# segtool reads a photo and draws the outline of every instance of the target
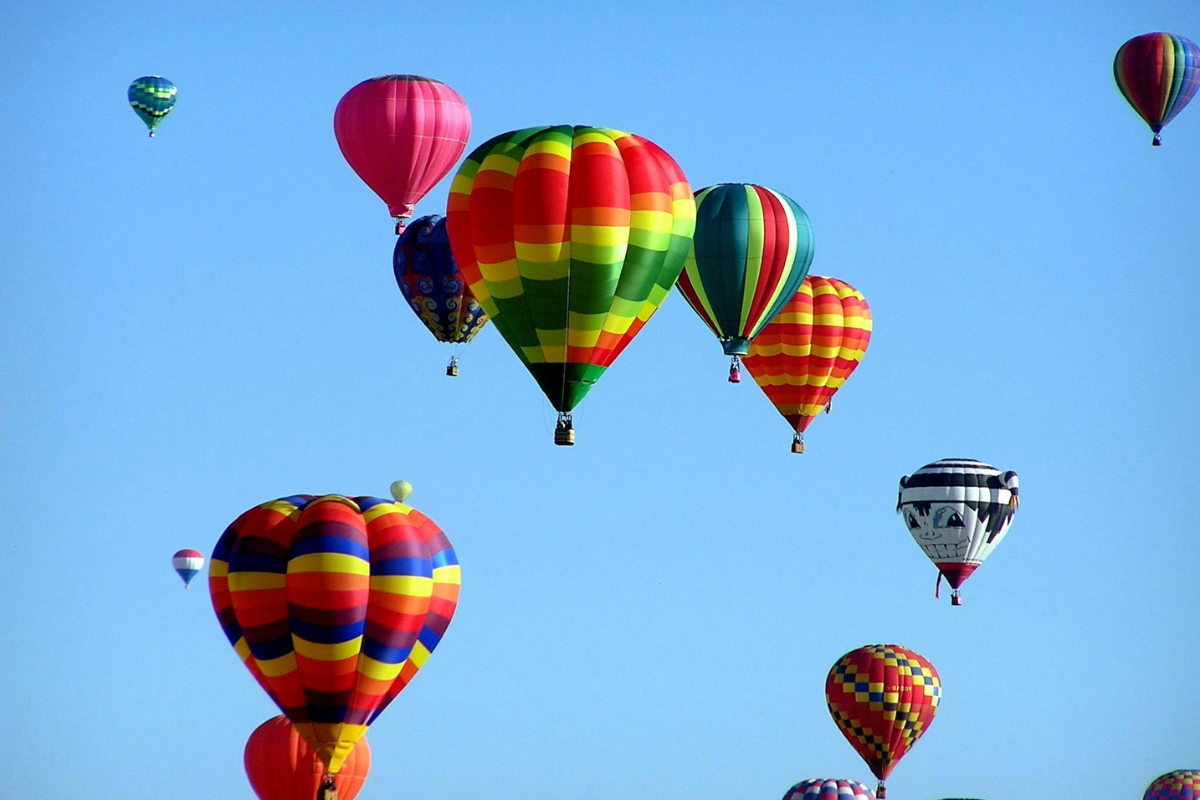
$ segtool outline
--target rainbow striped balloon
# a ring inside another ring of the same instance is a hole
[[[1200,48],[1190,40],[1167,33],[1157,32],[1140,35],[1129,40],[1119,48],[1114,61],[1114,75],[1119,89],[1130,104],[1154,131],[1153,146],[1161,145],[1161,129],[1178,115],[1200,88]]]
[[[785,195],[767,188],[750,184],[722,184],[697,191],[697,218],[694,242],[678,286],[686,300],[721,342],[726,355],[735,357],[729,380],[736,382],[737,357],[747,355],[751,340],[773,319],[799,288],[811,265],[814,245],[812,225],[801,207]]]
[[[264,503],[242,514],[221,536],[210,559],[209,583],[214,609],[225,633],[244,663],[333,775],[370,724],[407,685],[439,643],[456,609],[461,575],[455,554],[444,532],[430,519],[407,505],[369,497],[295,495]]]
[[[869,307],[863,295],[850,285],[837,279],[819,276],[807,276],[796,294],[754,340],[744,363],[759,386],[795,431],[793,450],[803,452],[803,433],[822,410],[828,409],[831,399],[863,359],[872,331],[872,320]]]
[[[661,305],[683,268],[695,223],[695,204],[684,174],[666,152],[643,137],[606,128],[561,125],[523,129],[496,136],[470,154],[453,180],[448,205],[448,231],[455,260],[484,310],[561,415],[568,415]]]

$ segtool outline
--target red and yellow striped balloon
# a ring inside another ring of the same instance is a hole
[[[295,495],[265,503],[242,514],[222,535],[210,559],[209,584],[215,611],[227,637],[249,669],[333,775],[369,725],[408,684],[440,641],[458,604],[460,573],[456,556],[444,532],[429,517],[406,505],[369,497]]]
[[[800,289],[754,340],[744,361],[759,386],[795,431],[793,451],[803,452],[803,433],[821,411],[829,406],[831,399],[861,362],[871,336],[872,322],[869,306],[861,293],[847,283],[834,278],[810,275],[805,278]]]

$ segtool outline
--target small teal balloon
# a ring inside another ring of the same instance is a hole
[[[178,91],[174,84],[161,76],[144,76],[135,80],[128,89],[128,100],[136,114],[142,119],[149,129],[149,136],[154,137],[156,128],[170,112],[175,104]]]

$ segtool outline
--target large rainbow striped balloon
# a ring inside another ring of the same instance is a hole
[[[265,503],[240,515],[221,536],[211,556],[209,578],[213,606],[226,635],[246,665],[333,775],[375,718],[406,687],[440,641],[456,609],[461,575],[455,554],[444,532],[424,514],[402,503],[367,497],[294,495]]]
[[[606,128],[563,125],[522,129],[494,137],[470,154],[454,178],[448,202],[448,230],[454,257],[479,303],[560,414],[560,427],[569,414],[660,306],[683,268],[695,223],[695,205],[686,178],[672,158],[654,143],[640,136]]]
[[[697,191],[697,220],[693,246],[678,286],[686,300],[722,343],[725,354],[733,357],[729,381],[739,382],[738,357],[746,355],[752,340],[797,292],[812,262],[814,241],[811,223],[801,207],[780,192],[750,184],[721,184]]]
[[[850,285],[837,279],[810,275],[805,278],[800,289],[755,339],[744,362],[759,386],[794,430],[793,452],[803,452],[803,434],[822,410],[828,410],[832,398],[860,363],[867,348],[872,330],[870,309],[863,295]]]
[[[1154,132],[1153,145],[1161,145],[1161,129],[1178,115],[1200,88],[1200,48],[1190,40],[1167,33],[1158,32],[1140,35],[1129,40],[1119,48],[1114,61],[1114,74],[1118,87],[1127,100]]]

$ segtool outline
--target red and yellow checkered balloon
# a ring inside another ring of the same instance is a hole
[[[744,363],[761,389],[793,428],[799,438],[861,362],[871,336],[872,320],[869,307],[861,292],[839,279],[810,275],[805,278],[800,289],[753,341]]]
[[[935,716],[941,693],[940,679],[932,664],[915,652],[896,645],[868,645],[846,654],[830,670],[826,683],[826,700],[834,721],[880,782],[876,797],[885,798],[883,782],[896,764],[925,732]]]

